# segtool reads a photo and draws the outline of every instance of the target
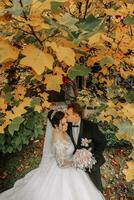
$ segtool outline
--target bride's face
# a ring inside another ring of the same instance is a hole
[[[59,127],[64,131],[68,130],[67,129],[67,121],[65,117],[60,120],[60,124]]]

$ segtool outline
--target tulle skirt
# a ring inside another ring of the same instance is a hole
[[[39,167],[33,170],[26,175],[15,183],[13,188],[10,189],[0,194],[0,200],[104,200],[104,198],[100,191],[98,190],[92,182],[87,174],[83,171],[79,169],[76,169],[72,167],[66,168],[60,168],[58,167],[56,162],[53,162],[53,163],[49,170],[47,174]]]

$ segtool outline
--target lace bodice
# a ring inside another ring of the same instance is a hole
[[[53,144],[53,149],[55,157],[56,160],[59,167],[68,167],[72,166],[73,163],[72,158],[73,153],[74,149],[73,143],[72,142],[69,136],[67,135],[66,134],[66,139],[62,140],[64,139],[57,138]]]

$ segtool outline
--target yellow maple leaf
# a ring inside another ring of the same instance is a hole
[[[128,181],[129,182],[133,180],[134,178],[134,160],[130,161],[127,162],[128,169],[124,169],[123,172],[125,174],[127,182]]]
[[[19,50],[15,47],[12,46],[8,41],[4,40],[0,40],[0,62],[1,64],[4,63],[17,60],[19,54]]]
[[[4,119],[6,119],[8,122],[8,120],[12,120],[16,118],[15,114],[11,111],[6,111],[5,115],[6,113],[6,115]]]
[[[134,56],[130,56],[129,58],[125,58],[124,61],[128,64],[134,66]]]
[[[113,101],[112,100],[108,100],[107,105],[111,108],[115,108],[115,105]]]
[[[6,105],[5,100],[3,97],[0,97],[0,110],[5,111],[7,107],[7,103]]]
[[[36,1],[34,0],[32,4],[31,5],[30,13],[29,16],[29,20],[25,22],[33,27],[34,31],[39,31],[44,28],[50,28],[49,24],[44,23],[44,17],[43,19],[42,14],[44,10],[44,9],[48,9],[52,8],[49,6],[51,6],[50,2],[45,1],[45,2]]]
[[[109,15],[114,16],[115,14],[115,9],[111,8],[112,9],[105,9],[106,14]]]
[[[73,66],[74,66],[75,62],[75,54],[74,50],[68,47],[66,47],[58,45],[54,42],[50,43],[51,42],[47,42],[46,45],[47,46],[51,46],[51,47],[56,53],[56,55],[58,59],[61,63],[62,60],[66,65]]]
[[[29,97],[25,97],[22,102],[21,105],[25,106],[23,107],[30,106],[32,99]]]
[[[128,49],[130,49],[134,50],[134,36],[133,38],[130,36],[124,33],[124,35],[123,35],[121,40],[118,46],[119,48],[119,50],[120,48],[123,53],[127,53]]]
[[[51,103],[49,101],[48,103],[48,98],[49,94],[45,92],[39,95],[43,98],[43,102],[41,106],[42,106],[42,109],[45,109],[50,107]]]
[[[40,95],[44,100],[48,100],[48,98],[49,94],[45,92],[43,93],[40,94]]]
[[[119,132],[119,130],[116,134],[116,136],[119,140],[123,139],[129,141],[130,141],[131,138],[130,137],[128,133],[129,132]]]
[[[21,85],[17,86],[17,87],[13,92],[13,94],[14,98],[18,100],[18,99],[21,100],[23,99],[26,92],[26,88],[24,86]]]
[[[110,80],[107,79],[106,81],[107,87],[111,87],[114,83],[114,79]]]
[[[56,66],[53,71],[53,74],[64,75],[65,75],[65,73],[61,67]]]
[[[59,36],[58,38],[55,38],[55,40],[58,45],[67,47],[72,48],[76,48],[79,46],[73,43],[73,42],[68,40],[65,38]]]
[[[44,83],[48,85],[46,85],[48,91],[49,90],[53,90],[59,92],[60,92],[61,88],[61,86],[60,86],[63,82],[63,80],[62,75],[54,75],[50,74],[52,75],[47,75],[46,74]]]
[[[103,91],[99,90],[97,90],[97,94],[102,95],[103,93]]]
[[[108,107],[106,110],[106,114],[112,116],[117,117],[117,112],[115,108]]]
[[[122,115],[129,119],[134,125],[134,117],[133,113],[134,107],[134,103],[124,103],[122,107],[122,112],[123,114]]]
[[[2,134],[6,131],[3,130],[10,124],[11,124],[11,120],[10,120],[6,118],[4,118],[4,121],[2,125],[0,125],[0,134]]]
[[[120,63],[124,56],[123,52],[119,52],[117,53],[115,52],[117,51],[113,52],[112,56],[114,61],[114,64],[116,65],[117,71],[120,65]]]
[[[100,113],[101,114],[96,117],[97,121],[101,121],[104,122],[107,116],[105,112],[106,111],[103,111]]]
[[[30,11],[30,15],[29,15],[31,18],[32,14],[35,14],[37,16],[38,14],[38,16],[42,14],[42,13],[46,8],[46,10],[50,10],[51,8],[51,0],[47,0],[43,2],[35,0],[32,0],[31,8]]]
[[[106,82],[106,78],[104,78],[104,77],[100,75],[99,78],[99,82],[102,83]]]
[[[41,106],[42,106],[43,110],[45,107],[45,109],[50,107],[51,105],[51,103],[47,101],[44,101]]]
[[[104,119],[104,121],[107,121],[108,123],[112,120],[112,116],[110,114],[108,117],[107,115]]]
[[[120,123],[120,119],[113,119],[112,122],[112,124],[116,126]]]
[[[39,75],[43,73],[45,69],[45,67],[46,67],[51,70],[53,69],[53,64],[54,60],[52,55],[45,53],[39,49],[37,48],[33,45],[28,45],[22,52],[22,54],[26,56],[27,57],[22,58],[20,62],[20,64],[25,66],[29,66]]]
[[[131,70],[127,70],[127,71],[122,68],[120,68],[119,71],[120,71],[120,75],[125,79],[129,78],[127,77],[131,75],[132,75],[132,71]],[[134,71],[133,70],[133,72],[134,72]]]
[[[106,67],[105,64],[102,69],[99,71],[101,72],[105,75],[108,74],[109,70],[107,65]]]
[[[23,114],[27,112],[27,111],[24,107],[26,106],[22,104],[24,103],[20,103],[19,106],[14,106],[12,110],[14,113],[15,117],[21,116]]]
[[[34,108],[34,111],[36,111],[40,113],[42,111],[42,107],[40,105],[36,105]]]
[[[1,25],[5,25],[7,22],[7,20],[5,16],[3,15],[4,16],[0,16],[0,23]]]
[[[12,3],[8,0],[4,0],[0,2],[0,8],[3,7],[4,8],[6,6],[12,6]]]
[[[89,57],[86,62],[86,63],[89,67],[94,66],[92,65],[96,62],[98,62],[102,59],[105,58],[105,54],[98,54],[93,57]]]
[[[101,38],[104,39],[102,40],[110,43],[113,43],[113,39],[109,37],[105,34],[101,34]]]
[[[0,125],[0,134],[4,134],[4,128],[6,128],[2,125]]]
[[[3,126],[6,127],[10,124],[11,124],[11,120],[6,118],[3,119],[5,120]]]
[[[44,11],[46,10],[48,10],[46,11],[51,10],[51,6],[52,0],[47,0],[40,2],[42,1],[33,0],[31,5],[29,17],[30,20],[25,23],[27,23],[33,26],[33,29],[36,31],[40,31],[42,29],[50,29],[50,25],[44,22],[44,18],[42,16]],[[58,0],[58,2],[66,2],[63,0]],[[53,2],[55,1],[57,0],[53,0]]]
[[[102,43],[103,42],[102,37],[102,33],[97,33],[92,36],[88,38],[88,44],[91,45],[98,43]]]

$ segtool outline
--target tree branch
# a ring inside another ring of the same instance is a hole
[[[43,46],[42,42],[38,37],[35,32],[32,26],[28,24],[29,28],[30,28],[32,33],[37,40],[40,44],[42,46]]]
[[[12,19],[20,23],[26,23],[23,21],[19,20],[14,17],[12,17]]]
[[[36,39],[40,44],[43,48],[43,46],[42,41],[39,39],[35,32],[33,28],[29,23],[28,25],[32,33]],[[27,22],[28,18],[25,13],[24,10],[23,11],[24,18]],[[20,4],[22,8],[23,8],[23,4],[22,0],[20,0]]]
[[[86,17],[87,12],[88,10],[89,0],[86,1],[84,16],[83,19],[87,18]]]
[[[3,0],[1,0],[3,4],[7,6],[7,3]],[[12,0],[7,0],[11,3],[13,3]]]
[[[82,9],[82,2],[81,2],[77,3],[77,4],[79,12],[79,16],[83,15],[82,14],[81,7]]]
[[[131,38],[133,35],[133,33],[132,26],[130,26],[130,32]]]
[[[30,35],[34,35],[33,34],[20,28],[16,26],[11,26],[15,29],[17,29],[21,31]]]

